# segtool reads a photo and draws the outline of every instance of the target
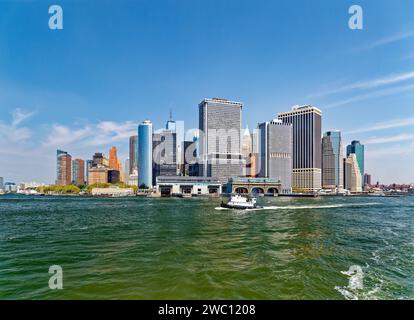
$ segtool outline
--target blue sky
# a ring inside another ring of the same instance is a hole
[[[258,122],[273,119],[278,112],[290,110],[293,105],[312,104],[323,110],[323,131],[338,129],[343,132],[344,144],[356,138],[366,145],[366,171],[382,182],[414,182],[413,158],[414,150],[414,0],[333,1],[189,0],[147,1],[0,1],[0,173],[6,180],[52,182],[55,178],[55,149],[59,147],[76,157],[89,158],[96,151],[108,152],[110,145],[116,145],[123,160],[127,157],[128,136],[136,131],[136,125],[148,117],[156,127],[164,126],[171,108],[175,119],[185,121],[186,129],[198,127],[198,104],[204,97],[221,97],[244,102],[243,121],[251,130]],[[348,29],[348,8],[355,3],[361,5],[364,11],[364,30]],[[63,7],[63,30],[50,30],[48,8],[55,3]]]

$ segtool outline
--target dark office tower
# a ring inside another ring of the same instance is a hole
[[[343,178],[343,157],[342,146],[341,133],[338,131],[329,131],[324,134],[322,141],[322,188],[327,189],[341,189],[344,187]]]
[[[120,182],[120,171],[118,170],[108,170],[108,183],[112,183],[115,184]]]
[[[259,166],[255,166],[259,171],[259,177],[263,177],[277,179],[282,183],[282,193],[291,193],[292,189],[292,163],[293,159],[292,155],[293,143],[293,137],[292,124],[284,123],[280,120],[273,120],[273,121],[261,123],[258,127],[259,131]]]
[[[61,150],[57,150],[57,175],[56,184],[59,185],[70,185],[72,180],[71,177],[72,157],[66,152]]]
[[[322,161],[321,139],[322,135],[321,129],[322,125],[322,112],[317,107],[309,106],[303,106],[295,107],[289,112],[280,113],[277,117],[285,123],[291,123],[293,126],[293,172],[292,187],[293,191],[303,192],[314,192],[321,189]]]
[[[153,172],[152,177],[153,181],[153,185],[155,185],[156,177],[161,176],[173,176],[177,175],[177,160],[176,133],[170,130],[165,129],[153,134],[153,139],[152,143],[153,151]]]
[[[352,141],[350,145],[347,146],[347,157],[351,154],[355,154],[358,164],[360,174],[361,178],[360,180],[361,182],[361,186],[360,186],[363,190],[364,172],[364,145],[363,145],[358,141]]]
[[[81,185],[85,184],[85,161],[81,159],[74,159],[72,162],[72,182],[76,185]]]
[[[137,170],[138,172],[138,137],[136,134],[135,136],[131,136],[129,139],[129,174],[133,174],[134,170]]]
[[[235,102],[224,99],[215,99],[205,99],[199,105],[199,118],[200,140],[199,144],[200,148],[199,154],[201,166],[201,174],[206,177],[216,177],[221,183],[226,183],[230,177],[237,177],[242,175],[245,162],[242,158],[241,151],[241,133],[242,111],[243,104],[239,102]]]
[[[364,175],[364,185],[371,186],[371,175],[366,173]]]

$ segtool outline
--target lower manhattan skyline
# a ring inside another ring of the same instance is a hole
[[[3,26],[0,55],[0,175],[5,181],[54,183],[56,178],[56,149],[66,150],[74,159],[88,160],[97,152],[107,153],[112,146],[117,146],[120,163],[124,164],[129,155],[129,137],[137,134],[138,125],[146,119],[152,120],[154,131],[164,128],[172,110],[173,119],[185,122],[185,130],[198,128],[198,105],[203,99],[217,97],[243,102],[242,128],[256,129],[259,123],[275,119],[279,113],[291,111],[293,105],[312,105],[322,110],[322,134],[329,131],[341,130],[344,156],[346,146],[356,139],[365,146],[365,172],[372,175],[373,183],[413,183],[414,175],[411,165],[414,154],[414,25],[407,8],[414,5],[406,1],[360,1],[365,17],[363,30],[350,30],[347,25],[349,2],[343,1],[314,5],[301,2],[296,8],[293,2],[264,2],[259,4],[245,1],[180,2],[168,3],[160,8],[146,1],[126,2],[121,6],[109,1],[104,7],[91,2],[80,5],[63,1],[65,22],[63,30],[52,32],[47,26],[47,2],[38,2],[34,5],[10,2],[0,3]],[[82,30],[87,30],[83,37],[75,37]],[[393,16],[387,16],[386,11],[393,9]]]

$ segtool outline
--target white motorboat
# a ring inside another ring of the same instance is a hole
[[[260,206],[258,206],[256,202],[256,198],[252,197],[247,197],[237,194],[238,195],[233,195],[227,203],[221,203],[221,207],[240,210],[251,209],[260,208]]]

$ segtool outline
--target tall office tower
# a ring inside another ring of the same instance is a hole
[[[184,161],[182,157],[183,153],[182,146],[183,148],[184,136],[184,122],[182,121],[174,121],[172,118],[172,113],[170,110],[170,117],[166,124],[166,130],[168,130],[176,134],[176,174],[180,174],[183,166]]]
[[[197,159],[197,151],[196,147],[197,145],[195,141],[184,141],[183,144],[183,154],[182,158],[184,163],[183,164],[182,174],[185,176],[198,176],[198,170],[195,170],[195,168],[198,168]]]
[[[221,99],[213,98],[215,99],[205,99],[199,105],[200,152],[200,163],[201,175],[207,177],[214,177],[223,183],[226,183],[230,177],[236,177],[242,175],[245,162],[242,158],[241,151],[241,133],[242,111],[242,103]]]
[[[4,188],[4,178],[2,177],[0,177],[0,190],[3,190]]]
[[[89,169],[92,168],[93,164],[93,160],[86,160],[85,176],[86,178],[85,180],[86,184],[89,184]]]
[[[129,184],[128,183],[130,173],[130,169],[129,167],[130,163],[130,159],[128,157],[125,161],[125,165],[124,170],[122,173],[124,175],[124,179],[125,183]]]
[[[352,141],[350,145],[347,146],[347,157],[351,154],[355,154],[357,159],[360,172],[361,180],[360,178],[361,184],[361,188],[363,188],[364,170],[364,145],[363,145],[358,141]]]
[[[299,106],[293,107],[292,111],[278,114],[278,118],[285,123],[291,123],[293,126],[293,172],[292,187],[293,191],[315,192],[321,189],[322,163],[321,139],[322,135],[321,129],[322,125],[322,112],[318,108],[311,106]]]
[[[250,133],[248,128],[247,127],[244,131],[242,138],[242,148],[241,153],[242,151],[242,155],[246,160],[252,152],[252,137]]]
[[[131,136],[129,139],[129,174],[133,174],[134,170],[138,170],[138,137],[136,134],[135,136]]]
[[[359,163],[358,165],[357,157],[355,153],[350,153],[352,154],[348,155],[346,159],[344,159],[344,179],[345,189],[346,189],[352,192],[362,192],[362,181],[361,183],[362,178],[360,174]]]
[[[258,167],[257,167],[260,177],[266,177],[280,180],[282,187],[282,193],[290,193],[292,190],[292,175],[293,157],[292,153],[293,149],[293,126],[289,123],[284,123],[280,120],[275,120],[270,122],[266,122],[259,124],[260,139],[259,154],[260,163]]]
[[[56,184],[59,185],[70,185],[71,183],[71,173],[72,157],[66,152],[61,150],[57,150],[57,177]]]
[[[371,186],[371,175],[366,173],[364,175],[364,186],[367,185],[367,186]]]
[[[138,136],[139,140],[138,147],[139,152],[138,165],[139,172],[138,175],[139,186],[152,187],[152,157],[153,159],[152,136],[153,132],[152,125],[152,121],[146,120],[138,126]]]
[[[74,159],[72,162],[72,182],[76,185],[81,185],[85,184],[85,161],[81,159]]]
[[[322,141],[322,188],[327,189],[343,189],[343,150],[342,146],[341,133],[338,131],[329,131],[324,134]]]
[[[173,176],[177,175],[177,148],[176,133],[170,130],[165,129],[153,134],[153,186],[155,183],[156,177],[161,176]]]
[[[109,168],[112,170],[118,170],[119,172],[119,163],[117,155],[117,148],[114,146],[112,146],[109,152]]]

